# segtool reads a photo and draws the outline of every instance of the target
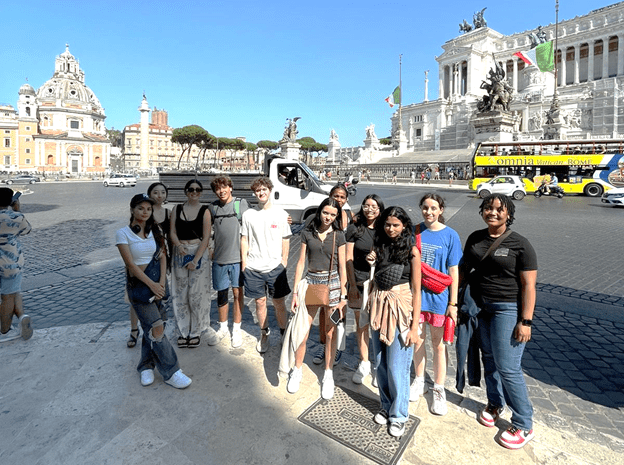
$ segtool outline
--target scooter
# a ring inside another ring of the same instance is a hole
[[[534,193],[534,197],[538,198],[542,196],[555,196],[559,198],[564,198],[564,190],[559,186],[550,186],[549,188],[550,192],[546,189],[547,185],[546,183],[542,183],[538,189]]]
[[[344,184],[347,190],[348,195],[351,197],[356,195],[357,193],[357,188],[354,186],[359,182],[357,179],[353,179],[350,183],[348,180],[345,180]]]

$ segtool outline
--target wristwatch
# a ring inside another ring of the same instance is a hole
[[[341,300],[343,301],[347,301],[348,299],[348,295],[346,294],[342,295],[341,296]]]
[[[532,325],[532,319],[521,319],[521,321],[520,321],[523,326],[526,326],[531,327]]]

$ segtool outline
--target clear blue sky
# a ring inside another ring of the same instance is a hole
[[[508,35],[556,22],[554,0],[436,2],[360,0],[264,1],[257,0],[164,2],[160,1],[16,1],[4,0],[0,6],[3,33],[0,51],[0,102],[16,105],[19,87],[27,80],[36,90],[53,75],[55,57],[63,52],[68,42],[72,53],[80,62],[87,84],[95,93],[106,110],[106,127],[120,129],[139,120],[138,106],[145,90],[150,106],[167,110],[173,128],[197,123],[216,136],[230,137],[245,136],[250,143],[263,139],[280,140],[286,118],[300,116],[299,137],[310,136],[326,144],[332,127],[338,133],[342,146],[362,145],[367,124],[375,123],[378,137],[389,136],[392,110],[384,101],[399,82],[399,54],[403,54],[403,104],[422,102],[424,95],[424,70],[429,70],[429,100],[438,98],[437,63],[434,58],[443,52],[441,45],[459,35],[458,24],[464,19],[472,23],[472,14],[486,6],[485,16],[489,27]],[[560,0],[559,20],[569,19],[615,2],[607,0]]]

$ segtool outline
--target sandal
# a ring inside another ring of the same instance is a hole
[[[179,336],[177,340],[177,344],[179,348],[188,348],[188,343],[189,339],[187,337]]]
[[[133,348],[136,346],[139,334],[139,329],[137,328],[135,329],[131,329],[130,334],[130,336],[127,342],[127,347],[129,348]],[[135,333],[137,334],[135,336],[134,332]]]
[[[200,337],[198,336],[194,337],[192,337],[188,339],[188,348],[195,348],[200,346]]]

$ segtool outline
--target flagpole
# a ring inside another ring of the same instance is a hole
[[[558,66],[557,62],[558,46],[558,20],[559,0],[556,0],[556,15],[555,38],[555,50],[554,55],[555,67],[554,80],[555,78],[554,87],[553,102],[551,108],[558,108],[558,95],[557,91],[558,83]]]
[[[402,119],[401,115],[402,101],[402,54],[400,54],[399,57],[399,66],[400,64],[399,71],[399,141],[401,136],[402,130]]]

